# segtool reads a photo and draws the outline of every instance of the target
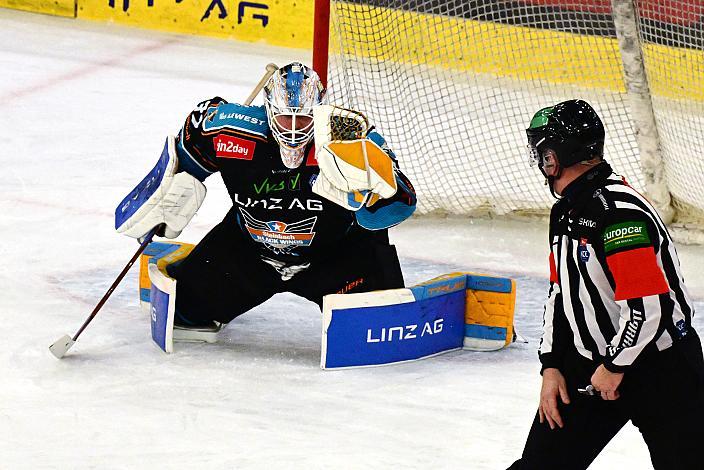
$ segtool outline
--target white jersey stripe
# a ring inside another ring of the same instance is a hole
[[[643,308],[641,312],[638,308],[629,306],[627,301],[620,301],[622,321],[621,320],[622,332],[618,343],[611,345],[616,347],[616,352],[612,356],[612,361],[614,365],[621,366],[626,366],[632,364],[645,346],[655,339],[662,314],[660,304],[660,299],[658,295],[643,297],[642,300]],[[642,321],[640,318],[641,314],[643,317]]]
[[[593,263],[586,263],[587,271],[590,278],[598,290],[601,300],[607,311],[613,311],[618,308],[618,306],[614,299],[614,291],[609,282],[601,266],[597,261]],[[618,331],[619,326],[617,318],[610,317],[611,322],[615,331]],[[597,257],[592,245],[588,245],[590,256],[591,257],[596,260]]]
[[[644,204],[650,210],[648,212],[637,206],[637,210],[646,214],[655,222],[661,232],[667,232],[665,225],[662,221],[657,211],[648,200],[632,188],[623,184],[613,184],[607,186],[607,189],[612,192],[623,193],[628,194],[636,198]]]
[[[589,332],[597,346],[599,354],[603,356],[606,354],[606,347],[607,341],[604,337],[597,322],[595,308],[585,283],[580,278],[579,291],[579,300],[584,310],[584,318]],[[578,259],[578,243],[573,243],[572,255],[573,259]],[[589,244],[587,244],[585,249],[589,250]]]
[[[551,287],[550,294],[545,306],[544,315],[543,336],[542,334],[539,350],[540,354],[545,354],[553,352],[554,330],[553,326],[556,300],[560,292],[560,286],[555,282]]]
[[[565,314],[574,335],[574,343],[580,354],[592,360],[592,352],[585,347],[581,337],[581,334],[577,324],[575,313],[572,307],[572,296],[570,287],[571,283],[570,273],[567,264],[567,259],[570,255],[569,244],[569,239],[565,235],[560,242],[560,263],[558,266],[558,274],[560,282],[562,288],[563,306],[565,306]]]

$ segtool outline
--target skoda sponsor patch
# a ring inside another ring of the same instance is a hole
[[[608,253],[620,248],[638,245],[650,244],[650,240],[645,223],[633,221],[611,225],[606,228],[603,236],[605,253]]]

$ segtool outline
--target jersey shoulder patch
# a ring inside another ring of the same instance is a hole
[[[204,130],[208,132],[227,129],[251,135],[251,136],[266,139],[269,128],[266,112],[264,106],[247,106],[234,103],[225,103],[220,105],[213,111],[211,111],[204,121]]]

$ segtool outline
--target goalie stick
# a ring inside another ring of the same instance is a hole
[[[49,349],[54,356],[59,359],[63,358],[64,356],[77,340],[80,335],[97,314],[134,263],[139,257],[152,240],[155,235],[163,226],[158,225],[149,232],[138,249],[107,291],[86,320],[73,337],[66,334],[49,346]]]
[[[86,320],[73,337],[68,335],[64,335],[49,346],[50,352],[58,359],[63,358],[68,351],[75,343],[80,335],[95,317],[132,266],[162,227],[158,225],[149,232],[141,243],[139,248],[118,276]],[[244,104],[250,106],[253,101],[269,79],[279,68],[276,64],[270,63],[266,67],[265,73],[245,101]]]

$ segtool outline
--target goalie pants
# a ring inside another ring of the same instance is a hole
[[[703,468],[701,453],[704,416],[704,366],[700,341],[694,330],[666,350],[654,353],[626,373],[619,389],[621,397],[614,401],[606,401],[597,396],[584,396],[577,393],[577,389],[588,385],[597,364],[582,357],[575,351],[568,356],[561,370],[566,379],[571,405],[559,404],[564,427],[551,430],[547,422],[540,424],[537,413],[532,426],[521,459],[514,463],[508,470],[569,470],[586,469],[606,445],[629,420],[639,429],[649,449],[652,462],[656,470],[686,470]],[[638,468],[635,463],[625,468]]]
[[[226,222],[222,222],[207,235],[181,263],[167,267],[169,274],[177,280],[176,310],[195,323],[213,320],[223,323],[228,323],[238,316],[259,305],[277,293],[290,292],[315,302],[322,310],[322,300],[324,295],[335,293],[352,293],[405,287],[395,247],[389,244],[387,231],[369,232],[352,236],[344,242],[347,248],[311,263],[309,267],[293,276],[290,280],[284,281],[274,267],[264,262],[236,228]]]

